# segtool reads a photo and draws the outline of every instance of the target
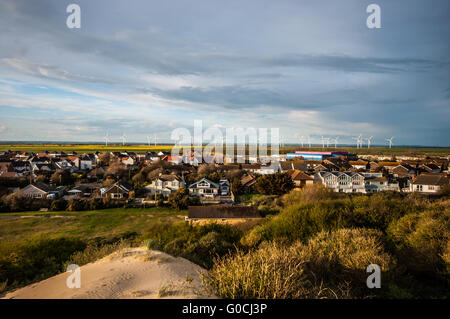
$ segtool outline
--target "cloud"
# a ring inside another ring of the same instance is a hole
[[[254,1],[224,3],[219,1],[204,1],[194,5],[174,0],[169,4],[135,0],[132,5],[119,1],[80,1],[83,22],[81,30],[70,30],[65,27],[66,3],[53,0],[43,0],[38,3],[21,0],[5,0],[0,3],[0,97],[3,121],[14,122],[18,138],[51,130],[52,134],[71,139],[102,139],[105,130],[127,131],[127,135],[144,140],[148,131],[168,133],[172,127],[189,127],[194,119],[202,119],[206,125],[253,127],[280,127],[284,135],[292,137],[304,127],[315,134],[351,136],[356,131],[381,137],[388,133],[399,137],[403,143],[448,144],[445,135],[438,138],[434,132],[448,132],[448,126],[443,119],[448,114],[449,84],[450,78],[448,53],[449,21],[445,13],[449,2],[437,0],[433,9],[418,1],[409,1],[407,14],[402,2],[383,1],[383,29],[370,31],[364,26],[365,8],[359,1],[336,2],[332,0],[319,3]]]

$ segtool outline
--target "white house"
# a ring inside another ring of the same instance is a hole
[[[157,179],[153,180],[150,185],[144,186],[148,193],[153,194],[161,194],[166,197],[170,194],[177,192],[181,188],[185,188],[185,182],[183,178],[176,175],[170,174],[161,174]]]
[[[193,196],[208,197],[214,197],[218,195],[220,189],[220,185],[209,180],[205,178],[202,178],[202,179],[190,185],[189,184],[188,190],[189,188],[189,194]]]
[[[449,183],[448,178],[440,174],[425,173],[420,175],[410,184],[410,188],[411,192],[431,193],[435,193],[439,192],[441,188],[445,185]]]
[[[331,172],[320,171],[314,175],[314,181],[322,184],[336,192],[353,193],[357,192],[362,193],[366,193],[364,178],[362,174],[354,172],[339,172],[335,171]]]

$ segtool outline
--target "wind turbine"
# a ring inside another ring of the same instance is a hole
[[[392,142],[394,138],[393,136],[390,138],[385,140],[389,142],[389,148],[393,148],[392,147],[393,142]]]
[[[356,147],[359,148],[360,142],[360,137],[361,135],[357,137],[352,137],[352,139],[356,140]]]
[[[311,142],[310,135],[307,136],[309,147],[310,149],[311,147]]]
[[[104,138],[105,142],[105,146],[108,146],[109,137],[109,133],[107,132]]]
[[[304,136],[300,136],[300,140],[302,148],[304,147]]]
[[[125,144],[126,140],[126,136],[124,133],[121,138],[122,138],[123,147]]]
[[[154,144],[156,147],[157,143],[157,136],[155,133],[154,138]]]
[[[372,138],[374,137],[372,136],[371,136],[367,139],[367,144],[369,150],[370,147]]]
[[[337,145],[339,137],[337,135],[334,140],[335,148],[337,148]]]
[[[329,148],[330,138],[326,138],[325,140],[327,145],[327,148]]]
[[[322,148],[325,148],[325,140],[323,136],[321,136],[322,146]]]
[[[149,145],[150,147],[151,141],[151,140],[150,136],[147,136],[148,147]]]

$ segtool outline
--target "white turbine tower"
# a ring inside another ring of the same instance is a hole
[[[339,137],[337,135],[334,140],[335,148],[337,148],[338,141]]]
[[[392,148],[393,142],[394,137],[393,136],[390,138],[385,140],[389,143],[389,148]]]
[[[325,141],[326,139],[327,148],[329,148],[330,140],[330,138],[326,138]]]
[[[369,136],[371,137],[367,138],[367,144],[368,150],[370,148],[372,137],[373,139],[373,136]]]
[[[108,146],[109,137],[109,133],[107,132],[104,138],[105,142],[105,146]]]
[[[325,148],[325,140],[323,136],[321,136],[322,148]]]
[[[149,136],[147,136],[147,141],[149,147],[151,144],[151,137]]]
[[[304,136],[300,136],[300,140],[302,148],[304,147]]]
[[[310,149],[311,147],[311,142],[310,135],[307,136],[309,147]]]
[[[359,148],[362,148],[363,146],[363,138],[361,133],[358,137],[359,144]]]
[[[356,147],[359,148],[359,137],[352,137],[353,140],[356,140]]]
[[[154,144],[156,147],[157,143],[157,136],[155,133],[154,138]]]
[[[122,138],[123,147],[125,145],[126,139],[127,138],[125,134],[123,134],[121,138]]]

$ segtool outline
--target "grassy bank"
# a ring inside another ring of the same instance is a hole
[[[157,225],[184,224],[185,211],[178,211],[167,208],[129,209],[118,208],[95,211],[65,212],[58,212],[40,213],[36,212],[10,213],[0,215],[0,287],[4,290],[15,288],[50,277],[64,270],[64,266],[69,263],[76,263],[80,265],[93,261],[104,256],[121,247],[140,244],[143,240],[142,234],[150,229],[158,230]]]

